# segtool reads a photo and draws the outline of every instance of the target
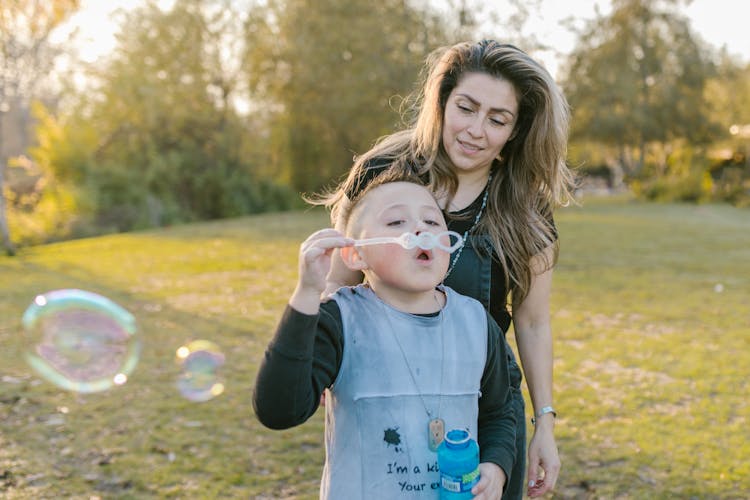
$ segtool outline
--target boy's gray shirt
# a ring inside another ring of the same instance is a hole
[[[436,453],[428,448],[428,422],[432,416],[444,419],[446,431],[456,428],[467,429],[476,439],[480,385],[487,356],[487,315],[480,302],[445,288],[447,300],[442,312],[435,316],[419,316],[398,311],[380,300],[367,285],[341,289],[331,297],[340,308],[343,325],[344,347],[341,367],[326,399],[326,458],[320,493],[322,499],[438,498],[439,476]]]

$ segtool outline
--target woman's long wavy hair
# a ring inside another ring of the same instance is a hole
[[[447,197],[446,207],[457,190],[458,178],[442,144],[442,134],[444,111],[449,95],[467,73],[482,73],[511,82],[519,99],[519,111],[513,134],[491,167],[493,173],[485,212],[476,231],[488,234],[493,242],[497,260],[505,271],[506,289],[512,291],[514,304],[520,303],[528,294],[533,272],[541,271],[536,265],[532,271],[532,258],[545,255],[544,250],[553,247],[552,259],[543,260],[544,270],[552,267],[557,257],[557,237],[552,221],[552,208],[571,202],[574,177],[565,162],[570,114],[566,99],[550,74],[538,63],[518,48],[491,40],[475,43],[465,42],[436,50],[427,58],[421,90],[410,100],[411,119],[408,128],[380,139],[371,150],[357,158],[346,180],[333,192],[324,195],[312,202],[329,206],[334,224],[348,204],[346,193],[354,192],[366,169],[374,163],[414,171],[425,179],[433,192]]]

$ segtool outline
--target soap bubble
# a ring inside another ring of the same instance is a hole
[[[100,392],[124,383],[137,364],[140,354],[140,345],[135,318],[132,314],[106,297],[90,292],[74,289],[62,289],[48,292],[37,296],[22,316],[22,325],[29,339],[25,354],[26,362],[43,378],[61,388],[80,393]]]
[[[220,369],[226,358],[215,343],[205,340],[194,340],[176,350],[176,357],[181,369],[177,382],[178,389],[185,398],[194,402],[208,401],[224,392],[224,385],[220,377]]]

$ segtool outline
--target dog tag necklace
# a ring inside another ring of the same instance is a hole
[[[436,452],[438,447],[443,440],[445,435],[445,422],[440,417],[442,398],[441,394],[443,385],[444,343],[444,311],[439,302],[436,295],[434,295],[435,300],[439,308],[439,323],[441,347],[440,370],[440,381],[438,393],[438,411],[434,416],[428,406],[420,389],[405,352],[393,327],[387,309],[384,313],[388,323],[391,327],[391,332],[402,355],[405,364],[428,418],[427,435],[428,433],[428,447],[431,451]],[[446,306],[447,304],[447,294],[446,296]]]

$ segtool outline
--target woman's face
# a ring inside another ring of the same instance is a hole
[[[509,81],[481,73],[466,73],[450,94],[445,106],[442,136],[443,146],[455,169],[457,174],[488,170],[512,134],[518,118],[518,100],[514,86]]]

